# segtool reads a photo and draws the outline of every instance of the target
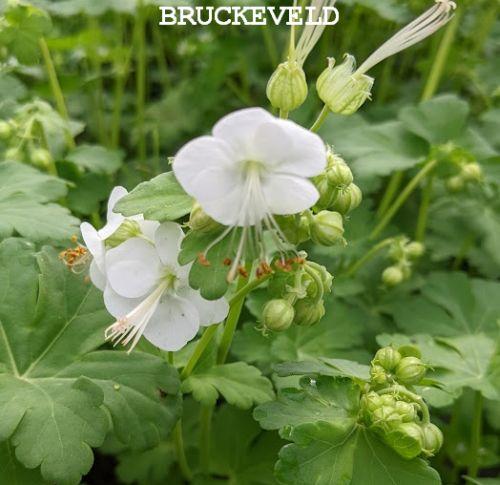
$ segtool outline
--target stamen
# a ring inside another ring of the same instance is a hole
[[[78,274],[85,270],[88,262],[91,256],[87,249],[83,246],[79,245],[74,248],[69,248],[59,253],[59,259],[63,261],[64,263],[73,273]]]

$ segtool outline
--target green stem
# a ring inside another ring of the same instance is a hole
[[[455,38],[458,27],[463,13],[463,9],[459,7],[454,16],[447,26],[442,38],[426,82],[421,99],[425,101],[433,97],[439,86],[450,51]]]
[[[323,124],[327,117],[330,111],[326,104],[325,104],[318,117],[311,127],[309,131],[316,132],[317,132]]]
[[[146,86],[146,53],[145,24],[145,17],[142,6],[142,1],[139,1],[137,9],[135,40],[136,42],[136,119],[138,135],[138,156],[140,161],[144,162],[146,158],[145,121],[145,108]]]
[[[361,258],[350,266],[345,273],[344,276],[349,277],[353,276],[361,267],[369,261],[375,256],[383,249],[392,243],[394,239],[392,238],[387,238],[374,246]]]
[[[399,195],[391,206],[386,212],[376,227],[375,227],[368,238],[372,239],[376,238],[387,226],[394,216],[411,194],[417,187],[421,180],[427,176],[427,174],[431,172],[437,163],[437,160],[432,160],[427,162],[424,166],[413,178]]]
[[[217,325],[211,325],[206,329],[201,337],[198,342],[188,362],[182,371],[180,376],[182,380],[186,379],[190,375],[204,352],[215,334],[217,330]]]
[[[287,119],[288,117],[288,113],[289,115],[288,111],[282,110],[284,109],[280,109],[279,112],[279,117],[282,119]]]
[[[425,238],[426,227],[427,227],[428,214],[431,198],[434,179],[434,175],[432,173],[427,179],[425,187],[422,192],[421,202],[420,204],[417,222],[416,232],[415,239],[420,242],[423,242]]]
[[[382,394],[394,394],[399,395],[405,397],[418,404],[422,412],[422,419],[425,424],[430,423],[430,414],[427,406],[424,400],[418,395],[410,391],[403,386],[395,385],[388,388],[382,390],[377,393]]]
[[[162,37],[160,31],[155,24],[153,25],[152,30],[158,67],[161,77],[164,91],[168,90],[170,86],[170,79],[168,65],[165,56],[164,51],[164,47]]]
[[[480,391],[475,391],[474,396],[474,403],[473,418],[471,432],[470,455],[470,461],[468,469],[468,476],[474,478],[477,476],[479,468],[479,453],[481,441],[482,427],[482,421],[483,399],[482,395]]]
[[[208,475],[209,471],[210,461],[210,446],[211,424],[214,407],[212,406],[202,406],[200,414],[200,461],[201,469],[204,474]]]
[[[184,448],[182,429],[182,422],[180,418],[174,429],[173,435],[174,439],[174,444],[178,461],[179,467],[182,475],[187,481],[191,481],[193,477],[192,473],[188,464]]]
[[[399,189],[403,180],[404,172],[398,171],[392,175],[378,209],[377,212],[377,217],[383,216],[392,202],[395,195]]]
[[[44,37],[40,37],[39,44],[53,95],[56,103],[57,109],[62,118],[68,122],[69,122],[69,116],[64,97],[57,75],[54,63],[51,56],[47,43]],[[66,137],[69,148],[75,148],[75,142],[68,126],[66,132]]]

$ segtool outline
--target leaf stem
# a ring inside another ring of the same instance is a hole
[[[201,469],[205,474],[209,474],[210,456],[210,446],[211,424],[214,407],[212,406],[202,406],[200,414],[200,463]]]
[[[380,217],[384,215],[393,200],[395,195],[399,189],[403,179],[404,172],[400,171],[396,171],[391,177],[381,201],[379,207],[377,211],[377,216]]]
[[[188,464],[187,459],[185,454],[183,438],[182,431],[182,423],[181,419],[179,419],[174,429],[173,435],[175,448],[180,470],[182,475],[187,481],[191,481],[193,477],[192,473]]]
[[[384,248],[391,244],[395,240],[392,238],[387,238],[374,246],[359,259],[350,266],[345,273],[344,276],[349,277],[353,276],[361,267],[369,261],[375,256]]]
[[[431,172],[437,163],[437,160],[429,160],[423,167],[413,178],[388,209],[381,220],[371,233],[369,237],[371,239],[375,239],[382,232],[392,219],[397,212],[415,189],[416,189],[421,180],[427,176],[427,174]]]
[[[180,376],[182,380],[186,379],[192,372],[194,368],[215,334],[217,330],[217,326],[218,325],[214,324],[205,329],[203,334],[199,340],[188,362],[182,371]]]
[[[40,37],[39,44],[52,91],[56,103],[57,109],[62,118],[69,124],[69,117],[63,93],[58,79],[56,70],[46,41],[44,37]],[[75,148],[75,143],[68,124],[66,131],[66,137],[69,148]]]
[[[482,421],[483,399],[481,391],[475,391],[474,396],[473,418],[471,431],[470,454],[470,460],[468,470],[468,476],[474,478],[477,476],[479,468],[479,451],[481,442],[482,426]]]
[[[317,132],[323,124],[327,117],[330,111],[326,104],[325,104],[322,109],[316,120],[313,124],[310,129],[310,131],[315,132]]]
[[[415,239],[420,242],[424,242],[428,218],[428,214],[432,193],[433,184],[434,180],[434,174],[431,173],[427,178],[425,187],[422,191],[421,199],[418,216],[415,237]]]

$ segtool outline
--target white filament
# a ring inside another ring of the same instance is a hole
[[[357,70],[356,74],[363,74],[382,61],[391,56],[419,42],[434,33],[447,23],[453,16],[453,11],[456,7],[456,3],[450,0],[435,0],[435,5],[429,9],[419,17],[410,23],[387,41],[371,54]]]

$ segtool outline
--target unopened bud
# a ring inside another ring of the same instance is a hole
[[[279,332],[288,329],[294,320],[295,312],[293,307],[286,299],[274,299],[267,302],[264,307],[262,314],[262,322],[265,327],[270,330]]]
[[[326,174],[321,174],[313,179],[314,184],[319,193],[319,198],[316,204],[316,208],[323,210],[330,208],[337,195],[337,189],[330,183]]]
[[[463,166],[461,171],[461,175],[465,181],[472,182],[476,182],[481,180],[483,174],[481,166],[475,162],[471,162],[473,163],[468,163]]]
[[[431,423],[426,424],[422,425],[422,429],[423,441],[422,446],[424,454],[428,456],[433,456],[439,451],[442,446],[443,442],[443,435],[440,429],[435,425]]]
[[[396,412],[392,406],[387,406],[383,405],[373,411],[371,418],[372,423],[376,426],[384,429],[388,429],[402,423],[401,416]]]
[[[446,184],[446,188],[451,192],[459,192],[463,190],[465,185],[465,181],[463,177],[459,175],[456,175],[451,177],[447,179]]]
[[[419,358],[413,357],[403,357],[396,368],[396,378],[400,383],[408,385],[416,384],[420,382],[425,375],[426,371],[426,367]]]
[[[385,369],[381,366],[376,364],[371,366],[370,371],[370,375],[373,382],[380,385],[386,384],[388,382],[389,378],[387,374]]]
[[[342,214],[346,214],[350,212],[359,206],[362,200],[362,193],[358,186],[351,182],[347,187],[343,187],[338,190],[335,198],[331,206],[332,209],[337,211]]]
[[[414,405],[410,403],[403,401],[397,401],[394,406],[395,411],[401,416],[403,422],[410,422],[414,421],[417,417],[417,413]]]
[[[295,316],[294,323],[300,326],[311,326],[317,324],[325,314],[325,309],[324,305],[322,301],[316,302],[307,298],[296,301],[295,306]]]
[[[330,150],[329,151],[327,156],[328,164],[326,173],[328,181],[330,185],[335,187],[340,186],[347,186],[353,182],[353,175],[351,170],[342,158],[335,154]]]
[[[398,285],[403,282],[404,278],[404,274],[402,270],[399,266],[390,266],[383,271],[382,276],[382,280],[383,284],[389,287],[393,287]]]
[[[198,203],[195,203],[191,212],[188,224],[191,229],[200,233],[209,233],[216,229],[220,227],[220,224],[211,218],[202,208]]]
[[[376,392],[372,391],[363,396],[362,400],[362,404],[368,411],[372,412],[383,405],[383,402],[381,398],[383,396],[379,396]]]
[[[355,74],[355,60],[353,56],[345,55],[345,61],[340,65],[335,68],[335,61],[332,57],[328,59],[329,65],[318,78],[316,85],[319,97],[327,106],[332,112],[345,115],[349,115],[355,113],[364,103],[369,97],[375,79],[363,74]]]
[[[133,220],[126,219],[112,235],[105,240],[105,243],[108,248],[113,248],[118,246],[124,242],[131,238],[141,236],[141,229],[138,222]]]
[[[49,151],[43,148],[37,148],[30,151],[30,158],[32,163],[36,166],[44,168],[49,167],[53,160],[51,155]]]
[[[385,437],[387,443],[400,455],[407,459],[411,459],[417,457],[422,451],[423,434],[420,426],[414,422],[406,422],[398,425],[393,429],[389,435]]]
[[[425,248],[423,244],[419,242],[415,241],[406,245],[405,250],[406,254],[412,259],[416,259],[420,257],[424,254],[425,250]]]
[[[5,121],[0,121],[0,139],[3,140],[7,139],[11,136],[12,132],[12,129],[11,124]]]
[[[274,72],[269,80],[266,90],[266,94],[273,107],[280,109],[287,112],[291,111],[301,106],[307,97],[308,89],[304,71],[298,63],[294,61],[287,61],[280,64]]]
[[[401,355],[397,350],[392,347],[386,347],[379,349],[375,355],[374,359],[374,363],[381,365],[385,369],[389,371],[393,370],[397,366],[401,359]]]
[[[337,212],[333,212],[324,210],[312,217],[314,218],[310,228],[311,234],[311,238],[314,243],[326,246],[330,246],[344,242],[343,234],[344,232],[342,216]]]
[[[309,218],[305,215],[290,215],[288,216],[277,216],[276,221],[278,222],[279,226],[287,240],[288,241],[293,244],[299,244],[310,239],[309,226]]]
[[[22,150],[21,150],[16,147],[13,147],[6,150],[5,155],[5,159],[7,160],[20,161],[24,158]]]

